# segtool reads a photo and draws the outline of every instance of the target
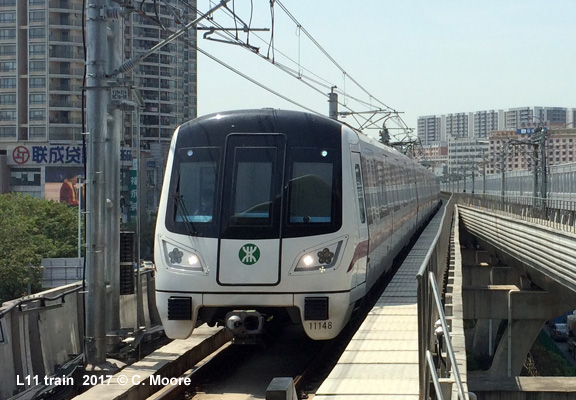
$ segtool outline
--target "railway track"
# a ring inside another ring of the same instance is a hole
[[[162,400],[179,400],[183,399],[206,400],[232,400],[265,399],[267,387],[274,377],[293,377],[297,393],[301,399],[312,398],[316,390],[328,375],[367,314],[373,306],[390,280],[393,274],[387,274],[357,311],[355,316],[337,338],[327,341],[313,341],[295,327],[285,327],[264,340],[260,345],[248,345],[240,346],[229,343],[219,349],[182,376],[182,380],[186,379],[192,383],[188,386],[180,385],[167,386],[149,399]]]
[[[314,394],[334,367],[350,341],[404,260],[410,248],[406,248],[396,259],[388,273],[381,277],[370,292],[357,307],[350,321],[336,338],[326,341],[316,341],[309,338],[300,326],[271,326],[260,344],[239,346],[230,344],[231,334],[220,328],[200,327],[187,341],[173,341],[150,355],[151,360],[143,360],[123,370],[107,383],[115,387],[113,394],[106,385],[97,385],[86,392],[85,399],[108,398],[113,395],[118,399],[138,398],[159,399],[194,399],[199,400],[228,399],[233,400],[264,399],[270,382],[277,377],[293,377],[299,398],[307,398]],[[183,375],[178,377],[187,368],[192,368]],[[413,238],[413,244],[419,235]]]
[[[306,380],[304,374],[307,368],[328,343],[312,341],[302,332],[294,332],[294,327],[286,327],[279,335],[269,339],[258,345],[248,345],[240,346],[227,344],[205,359],[182,377],[191,382],[189,386],[177,385],[167,386],[150,398],[163,400],[182,399],[206,400],[213,399],[264,399],[268,385],[273,378],[279,376],[295,377],[295,381],[300,387]]]
[[[383,276],[356,311],[355,315],[336,338],[328,341],[314,341],[308,338],[303,331],[298,331],[294,326],[284,328],[265,338],[261,345],[239,346],[227,344],[195,366],[193,370],[187,372],[183,377],[191,379],[192,384],[188,386],[176,385],[164,388],[149,399],[168,400],[179,399],[196,400],[233,400],[266,399],[266,389],[274,377],[293,377],[296,390],[300,399],[310,399],[336,364],[341,355],[369,312],[373,307],[408,253],[408,248],[398,256],[392,269]]]

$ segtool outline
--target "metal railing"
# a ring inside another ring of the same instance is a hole
[[[549,226],[559,230],[570,232],[576,232],[576,201],[569,200],[559,197],[545,199],[531,196],[520,196],[508,195],[504,196],[491,194],[463,193],[458,193],[454,195],[458,203],[461,204],[514,215],[523,220]]]
[[[434,384],[437,398],[443,399],[438,371],[439,369],[434,362],[431,351],[437,346],[434,323],[439,319],[444,333],[444,340],[449,357],[450,365],[446,365],[446,370],[455,380],[459,397],[461,400],[468,399],[459,373],[447,323],[437,283],[439,281],[443,283],[449,258],[447,250],[450,244],[451,229],[454,212],[453,197],[444,208],[441,224],[441,228],[437,233],[417,275],[418,285],[418,318],[420,385],[420,399],[430,399],[430,381]],[[441,345],[434,350],[441,353]],[[437,354],[438,360],[442,354]]]

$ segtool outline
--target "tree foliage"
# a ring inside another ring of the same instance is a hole
[[[41,289],[41,271],[39,267],[43,258],[71,257],[77,256],[77,236],[78,210],[65,204],[18,194],[9,193],[0,196],[0,304],[4,301],[17,298],[27,294],[28,284],[33,292]]]

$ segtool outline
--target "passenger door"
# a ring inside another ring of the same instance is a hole
[[[369,237],[365,196],[360,153],[352,152],[351,155],[352,171],[354,176],[355,194],[356,192],[355,201],[356,206],[355,209],[358,230],[358,240],[356,244],[355,255],[354,259],[358,259],[357,263],[356,278],[356,286],[365,282],[369,267],[369,261],[368,257],[369,251]]]

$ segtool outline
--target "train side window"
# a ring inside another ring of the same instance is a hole
[[[338,148],[328,147],[291,147],[288,153],[284,191],[285,207],[283,216],[284,228],[282,232],[283,237],[293,237],[319,235],[337,231],[341,227],[342,219],[341,193],[342,189],[341,176],[341,153]]]
[[[355,164],[356,183],[358,200],[359,204],[360,220],[362,224],[366,223],[366,215],[364,201],[364,195],[362,179],[360,164]]]
[[[380,219],[384,218],[389,215],[387,195],[387,189],[386,166],[383,161],[378,161],[377,164],[378,168],[377,187],[379,199],[380,211]]]

